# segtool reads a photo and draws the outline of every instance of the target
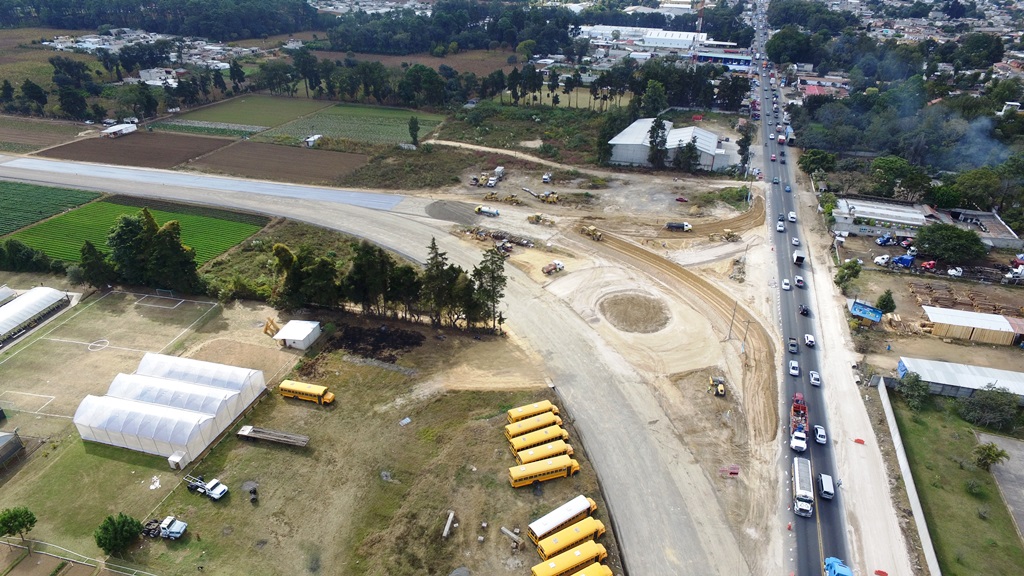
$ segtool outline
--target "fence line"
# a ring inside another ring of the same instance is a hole
[[[37,540],[27,539],[24,541],[31,545],[30,553],[42,554],[74,564],[79,564],[102,569],[127,576],[159,576],[140,569],[131,568],[88,557],[57,545]],[[10,546],[25,549],[29,548],[25,545],[18,540],[11,537],[0,537],[0,541]],[[46,547],[58,550],[64,554],[47,551]]]

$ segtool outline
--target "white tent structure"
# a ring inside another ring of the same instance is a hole
[[[16,297],[16,292],[5,284],[0,287],[0,306],[5,304],[12,300]]]
[[[314,343],[321,333],[320,322],[312,321],[291,320],[274,335],[274,339],[284,343],[285,347],[295,348],[301,350],[306,350]]]
[[[216,438],[219,433],[216,429],[213,416],[203,413],[107,396],[101,397],[88,395],[79,406],[74,418],[75,425],[83,439],[162,456],[169,456],[183,452],[182,465],[186,464],[203,452]]]
[[[0,307],[0,344],[12,337],[22,330],[29,327],[35,322],[48,313],[66,303],[68,299],[64,293],[48,287],[36,287],[24,293],[17,298]]]
[[[266,389],[262,371],[152,353],[144,355],[136,374],[118,374],[111,383],[106,397],[87,396],[76,411],[74,422],[83,439],[144,452],[165,457],[173,468],[182,468],[201,455]]]
[[[225,389],[134,374],[118,374],[112,382],[105,396],[148,403],[213,415],[214,421],[218,430],[225,430],[237,415],[246,407],[241,404],[238,392]]]
[[[140,362],[136,374],[168,379],[237,391],[242,405],[247,406],[260,395],[265,388],[264,376],[262,371],[191,359],[152,353],[147,353]]]

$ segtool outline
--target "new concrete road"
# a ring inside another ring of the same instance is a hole
[[[779,160],[785,159],[786,145],[778,143],[777,125],[782,124],[784,117],[782,97],[778,96],[777,111],[773,109],[773,96],[779,94],[778,79],[772,86],[769,76],[771,69],[762,69],[761,85],[754,91],[761,97],[761,136],[766,145],[761,147],[764,157],[765,180],[770,183],[768,214],[776,252],[781,323],[783,338],[795,337],[798,341],[798,354],[785,352],[781,359],[783,400],[781,420],[786,428],[781,436],[783,442],[782,477],[789,478],[793,457],[804,456],[811,460],[816,494],[818,473],[828,474],[838,481],[831,444],[817,444],[813,438],[813,429],[808,431],[808,451],[800,455],[789,448],[789,411],[793,394],[799,392],[804,395],[808,408],[809,426],[822,425],[828,432],[825,405],[829,384],[826,380],[819,387],[809,384],[809,372],[814,371],[820,373],[818,348],[830,345],[819,339],[812,294],[815,288],[811,282],[812,255],[801,246],[793,246],[794,239],[802,238],[800,222],[789,222],[789,212],[797,212],[796,187],[792,174],[796,167],[791,163],[782,164]],[[793,528],[797,536],[797,575],[821,574],[824,557],[848,558],[841,490],[836,490],[835,500],[826,500],[816,495],[813,518],[793,517]],[[802,265],[794,264],[793,252],[798,249],[808,253]],[[790,375],[788,365],[791,360],[799,362],[799,376]],[[816,348],[805,347],[804,334],[815,336]],[[782,215],[785,232],[777,232],[777,215]],[[799,275],[805,279],[805,288],[798,287],[794,279]],[[808,316],[799,315],[800,304],[811,309]],[[789,281],[790,290],[783,289],[783,280]],[[787,350],[784,341],[779,349]]]
[[[688,509],[683,494],[712,494],[713,487],[702,474],[692,474],[694,457],[680,440],[647,384],[618,352],[605,343],[582,317],[519,270],[510,266],[504,313],[514,334],[540,357],[583,441],[601,482],[623,560],[631,575],[663,575],[752,574],[713,496],[703,498],[700,509]],[[457,203],[433,203],[427,199],[347,191],[172,172],[0,156],[0,178],[212,205],[298,219],[369,239],[422,263],[432,236],[453,262],[468,268],[480,262],[480,248],[449,235],[452,222],[433,218],[430,214],[447,215],[449,220],[474,222],[471,208]]]

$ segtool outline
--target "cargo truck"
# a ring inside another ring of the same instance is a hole
[[[687,222],[668,222],[665,226],[666,230],[677,231],[681,231],[686,232],[692,230],[692,226]]]
[[[853,571],[838,558],[834,557],[825,558],[824,564],[824,568],[826,576],[853,576]]]
[[[806,434],[808,421],[807,416],[807,407],[802,393],[794,393],[791,408],[791,437],[790,446],[794,451],[801,452],[806,451],[807,445],[807,438]]]
[[[501,214],[498,209],[486,206],[480,205],[475,208],[474,213],[490,217],[497,217]]]
[[[801,250],[794,250],[793,255],[793,263],[798,266],[802,265],[806,258],[805,252]]]

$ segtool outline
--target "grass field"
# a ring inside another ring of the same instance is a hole
[[[0,151],[18,153],[28,153],[72,139],[88,127],[68,122],[9,116],[0,116]]]
[[[342,104],[338,104],[260,134],[254,139],[269,141],[275,141],[282,138],[300,140],[312,134],[321,134],[332,138],[379,144],[395,144],[411,141],[408,128],[410,117],[416,116],[420,124],[419,137],[423,141],[444,120],[443,116],[413,110]]]
[[[5,235],[65,210],[79,206],[99,197],[98,193],[33,185],[15,182],[4,182],[0,188],[0,236]]]
[[[331,105],[329,102],[301,98],[281,97],[265,95],[246,95],[178,116],[179,119],[187,120],[273,127],[286,123]]]
[[[58,52],[37,43],[42,40],[52,40],[54,36],[71,35],[84,35],[92,32],[87,30],[62,30],[41,28],[0,29],[0,79],[7,78],[16,88],[28,78],[45,89],[52,88],[53,67],[49,64],[48,59],[58,55],[87,63],[92,70],[103,69],[94,56],[64,52]],[[51,101],[56,101],[55,96]]]
[[[137,213],[141,205],[148,206],[159,225],[171,220],[177,220],[181,223],[183,243],[196,249],[196,261],[200,265],[222,253],[258,231],[267,221],[261,217],[216,211],[152,201],[141,201],[120,197],[115,198],[90,204],[16,233],[13,237],[32,247],[43,251],[53,258],[74,262],[80,261],[80,248],[87,239],[102,251],[106,246],[106,236],[119,215]]]
[[[972,463],[971,451],[978,443],[971,426],[956,416],[952,409],[953,403],[944,399],[936,401],[945,409],[930,409],[914,414],[901,402],[893,402],[898,423],[942,572],[948,575],[972,575],[1009,576],[1019,574],[1024,561],[1024,550],[992,475],[975,467]]]

